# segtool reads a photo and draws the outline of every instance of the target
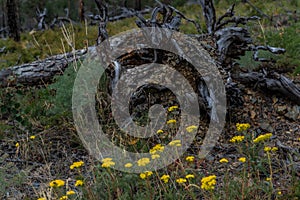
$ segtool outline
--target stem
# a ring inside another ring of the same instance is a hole
[[[268,161],[269,167],[270,175],[269,179],[270,177],[270,188],[272,191],[273,187],[273,173],[271,159],[270,154],[271,153],[267,152]]]
[[[245,181],[246,169],[244,165],[243,167],[243,178],[242,185],[242,189],[241,194],[242,192],[242,199],[241,197],[242,200],[245,199],[244,194]]]

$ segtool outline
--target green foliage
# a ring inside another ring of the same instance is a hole
[[[56,76],[54,79],[54,83],[50,85],[47,89],[55,93],[55,95],[51,98],[49,100],[52,106],[48,111],[47,114],[51,115],[55,115],[55,114],[71,116],[71,112],[73,86],[76,76],[75,67],[77,67],[77,63],[72,63],[74,64],[69,65],[62,76]]]
[[[8,88],[0,90],[0,107],[1,113],[0,117],[4,117],[16,120],[22,124],[29,128],[32,126],[32,122],[37,120],[44,125],[51,125],[52,123],[57,124],[60,118],[64,117],[70,118],[72,113],[71,108],[71,104],[73,84],[76,76],[73,65],[69,65],[65,71],[64,76],[56,76],[54,83],[45,88],[32,88],[28,90],[22,87],[16,88]]]
[[[0,198],[3,199],[4,199],[5,196],[10,195],[11,195],[11,197],[17,198],[17,195],[20,195],[11,189],[15,189],[15,190],[24,184],[27,176],[24,172],[20,172],[15,165],[15,163],[10,162],[6,162],[4,158],[2,157],[0,157],[0,164],[4,163],[4,165],[0,165],[0,178],[1,182],[0,187]],[[8,169],[9,170],[14,172],[14,174],[7,174]],[[18,197],[21,198],[20,196]]]
[[[279,67],[288,68],[293,68],[295,69],[295,73],[300,73],[300,62],[299,58],[300,52],[300,24],[299,22],[286,27],[285,27],[277,29],[272,28],[268,29],[266,29],[265,34],[265,36],[260,38],[262,41],[271,46],[275,46],[284,48],[286,49],[286,53],[285,54],[280,56],[278,60],[278,65]]]
[[[254,52],[250,51],[247,51],[244,56],[243,56],[238,59],[237,58],[237,63],[241,66],[239,67],[245,68],[249,70],[252,70],[258,67],[261,63],[262,62],[256,61],[253,58],[253,56]],[[269,60],[276,60],[276,62],[279,58],[279,57],[271,53],[271,52],[259,50],[258,55],[261,58],[265,58]]]
[[[171,5],[175,7],[179,7],[184,5],[187,1],[185,0],[173,0],[172,2],[171,0]]]

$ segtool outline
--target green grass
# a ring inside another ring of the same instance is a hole
[[[87,168],[78,167],[74,169],[69,177],[69,185],[46,190],[54,197],[59,198],[66,193],[68,187],[76,191],[76,195],[69,197],[72,199],[93,199],[96,197],[103,199],[203,199],[274,199],[299,198],[299,180],[296,176],[295,169],[285,166],[281,166],[281,161],[280,154],[273,144],[272,139],[265,137],[261,141],[255,142],[255,138],[264,134],[257,135],[253,132],[248,130],[236,131],[236,135],[241,135],[245,137],[242,141],[233,143],[233,147],[238,150],[234,157],[222,157],[228,160],[222,163],[217,160],[213,162],[198,159],[188,153],[181,157],[174,163],[160,170],[156,170],[144,177],[145,172],[137,174],[121,172],[105,166],[100,163],[94,163],[91,171],[92,177],[82,175]],[[216,176],[216,181],[206,188],[203,187],[203,178],[213,175]],[[78,187],[74,187],[72,183],[77,180],[83,180],[85,185]],[[282,179],[279,171],[284,171],[284,176],[290,178]],[[162,175],[170,175],[166,182],[162,179]],[[112,160],[109,165],[113,166],[119,160]],[[192,156],[195,160],[186,160],[187,156]],[[268,146],[273,150],[263,150]],[[172,146],[176,152],[177,146]],[[179,182],[180,179],[185,180],[185,182]],[[163,147],[171,144],[162,144]],[[205,168],[208,164],[211,168]],[[246,160],[239,160],[243,157]],[[137,166],[137,163],[131,163]],[[163,157],[156,159],[164,159]],[[189,174],[190,178],[186,177]]]
[[[232,144],[226,140],[225,144],[238,151],[228,157],[229,163],[220,163],[219,159],[209,160],[199,160],[194,153],[189,152],[167,167],[156,171],[146,179],[142,179],[139,174],[134,174],[117,171],[111,168],[102,168],[101,163],[91,158],[85,159],[85,165],[72,171],[69,167],[82,153],[83,148],[76,135],[72,120],[71,103],[73,83],[76,76],[73,65],[69,65],[64,75],[55,77],[55,82],[44,88],[33,87],[29,89],[21,86],[14,88],[0,88],[0,116],[6,120],[0,121],[0,139],[14,152],[13,157],[43,163],[44,167],[31,169],[26,162],[23,173],[18,174],[18,169],[12,168],[12,163],[7,163],[0,157],[0,180],[7,180],[4,184],[0,184],[0,198],[4,195],[8,188],[28,189],[34,189],[28,199],[43,197],[58,199],[71,189],[75,191],[75,195],[69,197],[69,199],[197,199],[295,199],[300,198],[300,183],[294,168],[282,164],[282,155],[281,151],[268,153],[263,150],[265,146],[271,146],[275,144],[275,139],[267,140],[259,144],[254,144],[252,139],[259,135],[255,132],[250,131],[242,132],[233,131],[238,135],[244,135],[246,139],[242,143]],[[73,46],[68,45],[61,29],[49,30],[32,34],[22,33],[22,42],[16,43],[10,40],[0,40],[0,46],[7,46],[7,52],[0,55],[0,60],[6,60],[0,63],[0,69],[17,64],[28,62],[67,51],[71,51],[72,47],[83,48],[87,42],[90,45],[94,44],[97,36],[97,27],[80,26],[66,26],[72,37]],[[286,67],[295,69],[295,73],[300,73],[299,60],[299,22],[279,29],[273,28],[267,21],[263,20],[259,22],[252,22],[250,28],[255,37],[255,43],[286,48],[288,52],[284,55],[275,56],[262,51],[260,55],[277,59],[277,67]],[[171,141],[167,134],[162,134],[158,140],[136,140],[131,137],[124,137],[112,122],[108,120],[105,129],[119,145],[131,151],[142,150],[147,152],[159,141],[166,145]],[[282,12],[286,9],[293,9],[296,4],[299,8],[299,1],[295,0],[286,2],[268,1],[268,6],[259,1],[252,1],[268,15]],[[219,1],[217,5],[218,16],[225,12],[230,3],[237,2],[237,15],[257,14],[255,10],[237,1]],[[136,27],[134,23],[135,18],[133,18],[107,24],[110,36]],[[195,19],[205,28],[200,6],[184,6],[179,9],[190,18]],[[212,174],[217,176],[215,188],[208,191],[201,188],[201,179]],[[259,63],[252,60],[249,51],[239,62],[241,66],[250,69],[257,67]],[[44,177],[39,182],[39,189],[26,179],[34,176],[41,170]],[[54,179],[62,179],[67,182],[65,186],[58,188],[49,188],[49,182]],[[197,33],[192,24],[184,23],[181,29],[184,33]],[[181,184],[175,181],[180,178],[184,178],[188,174],[192,174],[196,177]],[[108,107],[100,107],[99,114],[110,114]],[[171,175],[169,181],[165,184],[160,177],[165,174]],[[74,185],[77,179],[83,180],[85,185],[76,187]],[[195,161],[189,163],[185,157],[191,155],[195,156]],[[175,127],[165,130],[166,133],[174,134]],[[63,163],[56,163],[60,155],[64,158]],[[290,163],[294,162],[289,154],[285,154]],[[239,162],[239,157],[246,157],[246,162]],[[29,135],[36,135],[37,139],[31,140]],[[7,125],[5,121],[12,121],[15,123]],[[20,142],[20,147],[15,147],[16,142]],[[64,142],[72,144],[66,148]],[[271,176],[272,180],[265,180]]]

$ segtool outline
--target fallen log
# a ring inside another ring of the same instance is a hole
[[[234,80],[238,80],[239,82],[255,88],[257,88],[269,93],[280,95],[286,97],[292,100],[299,105],[300,105],[300,88],[296,85],[289,79],[283,75],[275,72],[266,73],[266,71],[262,72],[257,72],[239,73],[238,75],[234,76]]]
[[[0,71],[0,87],[15,86],[21,84],[26,86],[39,85],[51,82],[54,76],[57,75],[62,74],[69,64],[73,63],[79,59],[83,59],[85,54],[86,54],[87,50],[83,49],[77,51],[53,56],[46,59],[11,67]]]
[[[231,70],[230,65],[233,59],[244,54],[245,51],[251,49],[255,51],[261,49],[265,49],[275,53],[281,53],[285,51],[279,48],[256,46],[248,46],[252,43],[251,38],[246,29],[236,27],[238,23],[245,24],[248,20],[252,20],[256,17],[244,18],[234,18],[234,20],[229,19],[224,22],[223,19],[233,16],[233,6],[223,15],[217,21],[212,14],[206,16],[206,21],[212,20],[211,29],[211,33],[195,35],[193,37],[198,39],[199,46],[210,47],[206,48],[211,56],[218,64],[219,69],[223,71],[224,84],[228,90],[227,92],[235,97],[239,96],[237,84],[233,81],[239,82],[248,85],[256,86],[263,90],[267,90],[275,94],[279,94],[292,100],[299,104],[300,100],[300,96],[299,87],[290,80],[282,75],[274,73],[265,74],[257,72],[251,72],[245,73],[238,72],[231,77]],[[0,71],[0,87],[14,86],[21,84],[28,86],[49,83],[52,81],[54,76],[62,74],[68,65],[80,59],[84,59],[87,50],[78,50],[73,52],[50,57],[44,60],[12,67]],[[177,30],[180,24],[180,19],[183,18],[181,13],[172,7],[163,5],[159,8],[155,8],[152,13],[152,20],[149,21],[138,15],[137,25],[143,27],[152,27],[150,26],[162,27]],[[139,52],[140,60],[132,51],[123,56],[124,60],[118,60],[122,68],[129,68],[145,62],[156,61],[163,55],[156,50],[152,51],[144,50],[144,53]],[[209,13],[214,12],[213,5],[207,1],[203,1],[204,10]],[[156,20],[156,15],[160,12],[165,14],[163,21]],[[105,34],[101,35],[102,28],[98,37],[100,43],[108,37]],[[111,65],[111,80],[114,80],[114,65]],[[119,43],[121,41],[114,41],[114,38],[110,38],[110,44]],[[235,27],[224,27],[228,23],[234,23]],[[101,16],[105,24],[107,21],[107,16]],[[88,51],[94,51],[96,47],[89,47]],[[265,59],[261,59],[256,56],[255,59],[262,61],[266,61]],[[187,21],[194,22],[186,18]],[[175,12],[175,16],[171,15]],[[189,76],[194,80],[193,76]]]

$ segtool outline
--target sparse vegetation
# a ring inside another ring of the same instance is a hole
[[[250,112],[234,118],[243,119],[252,124],[236,124],[228,122],[226,130],[219,140],[218,147],[207,159],[197,159],[198,151],[203,138],[199,137],[183,156],[167,167],[156,171],[138,174],[121,172],[113,169],[114,161],[109,159],[98,161],[88,155],[76,132],[72,119],[72,107],[71,102],[73,85],[76,74],[75,68],[80,68],[80,61],[68,67],[62,76],[57,76],[52,84],[39,87],[25,88],[21,85],[15,88],[0,88],[0,198],[35,199],[172,199],[300,199],[299,159],[300,129],[299,124],[291,122],[283,127],[276,133],[267,133],[252,112],[256,106],[250,105]],[[0,54],[0,70],[15,65],[32,61],[72,50],[63,33],[63,28],[51,29],[42,32],[22,33],[21,42],[17,43],[9,39],[0,41],[0,46],[6,46],[5,53]],[[296,77],[300,72],[300,62],[298,58],[300,51],[300,22],[292,23],[274,28],[266,19],[252,23],[251,31],[256,35],[255,39],[259,43],[286,48],[287,54],[276,56],[261,52],[265,56],[277,61],[275,68],[286,68]],[[123,136],[111,120],[104,127],[114,142],[130,151],[153,152],[152,157],[137,163],[128,163],[125,167],[129,168],[135,165],[147,165],[155,159],[165,159],[159,155],[167,144],[175,149],[181,145],[180,141],[172,141],[171,135],[176,134],[179,111],[178,105],[168,105],[168,115],[167,128],[159,131],[157,140],[137,139]],[[66,31],[74,36],[73,44],[76,49],[83,48],[87,45],[93,45],[97,36],[97,26],[66,25]],[[286,14],[286,9],[299,11],[300,2],[296,0],[290,1],[252,1],[269,16]],[[237,12],[246,15],[258,14],[254,10],[239,1],[216,1],[217,11],[224,13],[231,3],[237,3]],[[108,23],[108,31],[111,36],[134,27],[134,18]],[[201,7],[194,5],[186,5],[178,8],[189,17],[195,19],[204,27],[203,17],[199,11]],[[250,59],[252,53],[248,53],[238,61],[242,67],[253,70],[261,64]],[[252,91],[245,90],[247,103],[260,104],[262,96],[251,97]],[[276,116],[279,123],[289,119],[272,113],[264,114],[261,107],[260,118],[269,119],[271,115]],[[183,25],[181,32],[192,34],[197,32],[192,26]],[[107,115],[110,109],[102,105],[100,115]],[[273,96],[268,105],[273,106],[280,100]],[[185,134],[198,130],[192,124],[186,130]],[[140,119],[139,123],[147,123],[147,117]],[[284,138],[285,144],[278,143],[279,138]],[[176,1],[177,5],[183,1]],[[290,145],[291,150],[285,145]]]

